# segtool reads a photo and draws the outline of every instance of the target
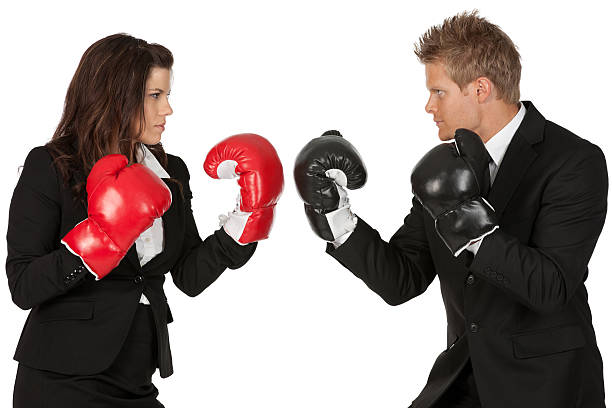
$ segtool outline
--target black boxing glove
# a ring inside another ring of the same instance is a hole
[[[321,136],[310,141],[299,153],[296,159],[294,170],[294,177],[299,195],[304,202],[305,212],[311,227],[317,235],[327,241],[332,242],[354,230],[357,220],[351,211],[346,189],[357,189],[363,186],[367,179],[367,171],[358,152],[338,131],[331,130],[326,132]]]
[[[488,153],[480,137],[475,133],[466,129],[456,129],[454,141],[439,145],[430,150],[415,166],[411,178],[413,193],[419,201],[434,219],[436,231],[454,256],[458,255],[472,242],[476,242],[488,235],[498,228],[498,224],[493,207],[483,198],[488,195],[489,187]]]

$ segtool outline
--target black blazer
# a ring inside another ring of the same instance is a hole
[[[191,208],[188,168],[178,156],[168,155],[167,173],[182,184],[163,179],[172,192],[172,204],[162,218],[164,230],[164,250],[141,268],[134,244],[117,267],[101,280],[95,281],[77,256],[73,255],[60,243],[60,239],[78,223],[87,217],[86,208],[79,202],[74,203],[70,190],[65,187],[46,147],[36,147],[28,155],[11,201],[7,236],[8,253],[6,267],[10,291],[14,302],[22,309],[31,309],[19,341],[14,358],[23,364],[36,368],[66,374],[91,374],[100,372],[110,366],[124,343],[142,293],[150,300],[156,326],[160,375],[165,378],[173,373],[167,326],[173,319],[162,287],[168,270],[176,286],[189,296],[196,296],[219,277],[226,268],[236,269],[245,264],[255,251],[256,244],[240,246],[221,229],[202,241],[198,233]],[[77,174],[72,181],[85,177]]]
[[[466,251],[455,259],[435,231],[433,220],[415,198],[410,213],[388,243],[382,240],[377,232],[360,218],[354,232],[344,244],[335,250],[330,244],[326,251],[351,271],[390,304],[398,305],[424,292],[438,274],[448,322],[447,348],[436,360],[425,388],[413,403],[414,407],[429,407],[449,385],[469,357],[483,406],[500,408],[533,407],[543,408],[580,407],[604,407],[602,360],[597,346],[584,282],[588,274],[587,266],[604,223],[606,213],[608,181],[604,155],[598,147],[545,119],[530,102],[523,102],[528,111],[508,148],[488,198],[500,219],[500,228],[484,239],[475,257],[470,261]]]

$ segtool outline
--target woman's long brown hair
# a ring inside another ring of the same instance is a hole
[[[150,44],[143,40],[124,34],[114,34],[92,44],[84,53],[68,88],[65,100],[63,114],[52,138],[46,145],[66,186],[73,184],[72,189],[75,200],[79,199],[86,204],[85,176],[89,173],[95,162],[119,148],[119,152],[127,157],[130,164],[136,162],[136,150],[139,146],[138,137],[144,125],[144,100],[147,80],[150,70],[155,67],[171,69],[173,64],[173,54],[166,48],[157,44]],[[167,170],[167,158],[161,143],[148,147],[163,167]]]

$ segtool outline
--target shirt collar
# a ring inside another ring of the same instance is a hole
[[[486,149],[498,168],[502,161],[508,147],[513,137],[520,125],[526,113],[526,109],[521,101],[519,110],[512,120],[490,139],[485,144]]]
[[[144,144],[140,143],[140,146],[137,147],[136,153],[137,161],[144,165],[155,173],[158,177],[163,178],[170,178],[169,174],[166,171],[155,157],[150,151]],[[144,157],[142,156],[144,151]],[[142,149],[139,148],[142,147]]]

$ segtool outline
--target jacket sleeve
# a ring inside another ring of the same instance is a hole
[[[61,244],[59,235],[61,216],[60,183],[48,151],[43,147],[37,147],[30,151],[26,159],[10,203],[7,236],[7,252],[6,269],[9,287],[14,303],[23,309],[29,309],[50,299],[60,295],[83,282],[88,277],[93,278],[77,256],[73,255]]]
[[[390,305],[399,305],[424,292],[433,280],[436,274],[430,253],[423,220],[423,208],[417,200],[413,199],[413,206],[409,215],[405,217],[404,223],[394,235],[388,243],[381,239],[380,234],[360,218],[354,231],[345,243],[335,249],[330,243],[327,247],[327,252],[360,279],[372,290],[380,296]]]
[[[539,209],[528,245],[522,244],[519,240],[499,229],[484,239],[470,267],[472,271],[531,309],[544,313],[556,311],[568,303],[577,289],[586,279],[588,270],[587,266],[603,227],[607,209],[608,180],[606,162],[603,153],[597,146],[589,144],[589,148],[573,151],[571,155],[552,177],[543,192]]]
[[[202,241],[198,232],[191,206],[192,193],[189,186],[189,172],[184,162],[178,157],[180,172],[180,180],[182,184],[184,200],[185,224],[185,232],[182,250],[179,259],[171,269],[172,280],[178,288],[189,296],[197,296],[220,276],[227,268],[234,269],[240,268],[248,261],[255,251],[257,243],[253,243],[243,246],[237,243],[221,228]]]

